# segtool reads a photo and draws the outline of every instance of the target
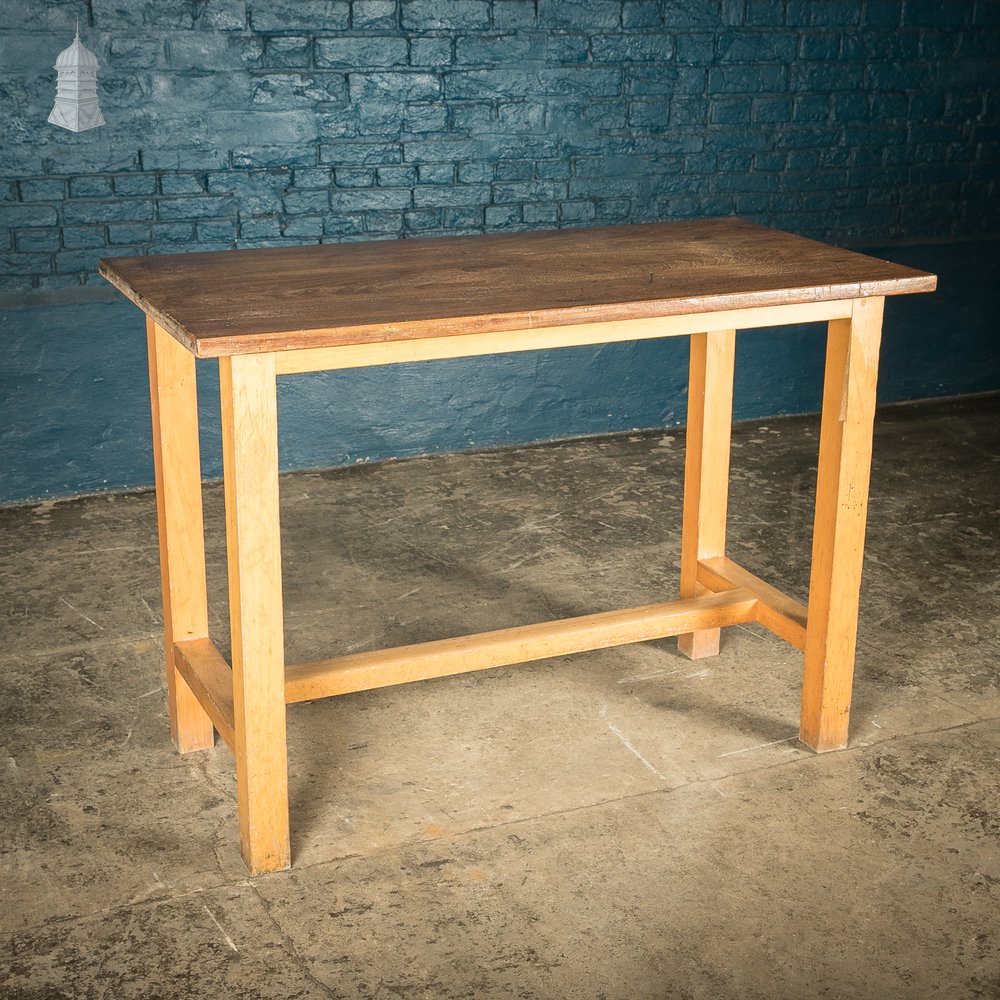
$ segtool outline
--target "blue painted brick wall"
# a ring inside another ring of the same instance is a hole
[[[979,266],[1000,231],[1000,16],[998,0],[445,0],[41,0],[0,0],[0,302],[13,310],[2,329],[21,355],[6,371],[45,371],[41,344],[73,323],[60,298],[88,307],[109,296],[95,269],[102,256],[442,235],[736,214],[801,234],[857,247],[968,246],[968,266]],[[367,458],[669,422],[683,417],[683,389],[660,399],[655,383],[644,384],[634,408],[606,407],[599,380],[629,380],[637,354],[625,352],[588,382],[574,380],[558,360],[551,376],[566,386],[566,421],[543,419],[549,390],[520,394],[502,433],[473,425],[458,438],[431,424],[388,431],[359,450]],[[68,470],[55,423],[44,441],[32,429],[46,425],[48,398],[17,383],[18,413],[6,413],[0,435],[10,466],[54,448],[53,469],[0,490],[0,500],[94,488],[93,479]],[[82,38],[100,59],[99,90],[107,127],[75,135],[45,124],[54,93],[54,56],[71,41],[76,14],[83,14]],[[895,359],[902,392],[955,392],[1000,386],[979,313],[969,319],[968,370],[916,373]],[[338,442],[292,448],[299,465],[356,459],[349,425]],[[144,444],[128,468],[97,476],[108,486],[149,481]],[[746,407],[741,414],[813,407],[813,390]],[[441,365],[430,380],[442,399],[469,373]],[[573,422],[598,397],[604,419]],[[77,379],[103,377],[77,358]]]

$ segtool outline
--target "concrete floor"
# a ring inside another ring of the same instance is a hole
[[[998,571],[1000,471],[1000,396],[880,411],[850,748],[818,757],[796,744],[801,654],[755,626],[729,629],[719,658],[689,662],[670,640],[349,696],[288,710],[294,870],[249,880],[239,858],[232,758],[225,746],[181,758],[169,742],[163,692],[154,497],[147,491],[0,510],[0,885],[0,997],[675,998],[963,998],[1000,996],[1000,655]],[[283,477],[282,490],[287,649],[291,661],[671,598],[677,577],[684,434],[673,431]],[[736,428],[731,509],[732,557],[799,597],[806,591],[817,421],[792,418]],[[226,646],[221,488],[206,492],[214,634]]]

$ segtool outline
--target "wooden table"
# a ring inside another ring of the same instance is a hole
[[[676,635],[682,652],[695,659],[718,653],[721,627],[757,621],[805,652],[800,739],[815,751],[841,748],[847,742],[882,314],[885,295],[932,291],[936,276],[731,219],[591,229],[102,260],[100,272],[146,313],[171,735],[181,753],[212,747],[216,729],[235,755],[242,854],[253,874],[290,866],[285,704],[429,678]],[[284,662],[278,492],[277,375],[680,335],[691,337],[680,600],[288,666]],[[829,323],[808,609],[725,557],[735,331],[812,321]],[[196,358],[220,361],[232,666],[209,639],[195,376]]]

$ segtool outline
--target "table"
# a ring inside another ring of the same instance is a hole
[[[934,290],[936,276],[731,218],[573,230],[107,259],[99,272],[146,313],[170,727],[180,753],[212,747],[216,729],[235,755],[242,855],[254,875],[290,866],[286,741],[286,704],[672,635],[692,659],[717,654],[721,627],[756,621],[805,652],[800,739],[818,752],[845,746],[848,733],[880,337],[885,296]],[[284,661],[278,494],[277,376],[294,373],[682,335],[691,337],[680,600],[286,666]],[[736,330],[815,321],[829,324],[808,607],[728,559],[725,542]],[[197,358],[219,358],[232,662],[230,667],[209,637],[195,375]]]

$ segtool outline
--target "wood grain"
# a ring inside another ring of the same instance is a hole
[[[716,628],[755,620],[757,600],[751,593],[732,589],[728,593],[571,618],[345,656],[287,667],[285,699],[292,703],[501,666],[666,637],[696,629]]]
[[[687,428],[685,434],[685,470],[681,556],[680,597],[689,598],[706,592],[698,577],[699,560],[724,555],[726,540],[736,329],[694,334],[691,338],[689,375]],[[720,644],[720,629],[712,628],[678,636],[678,650],[692,660],[718,654]]]
[[[106,259],[99,272],[198,357],[206,357],[570,325],[934,290],[936,278],[930,274],[731,218],[587,229]]]
[[[147,317],[147,334],[159,546],[169,718],[173,741],[182,754],[214,746],[213,724],[178,669],[174,649],[176,642],[208,636],[208,617],[195,362],[191,354]]]
[[[878,298],[856,301],[852,320],[833,320],[829,325],[821,423],[800,728],[800,740],[817,751],[838,749],[847,745],[855,655],[859,599],[867,509],[878,364],[884,299]]]
[[[290,865],[284,672],[282,587],[280,548],[276,380],[273,355],[225,358],[219,361],[232,656],[234,724],[238,806],[243,857],[252,874],[284,869]]]

